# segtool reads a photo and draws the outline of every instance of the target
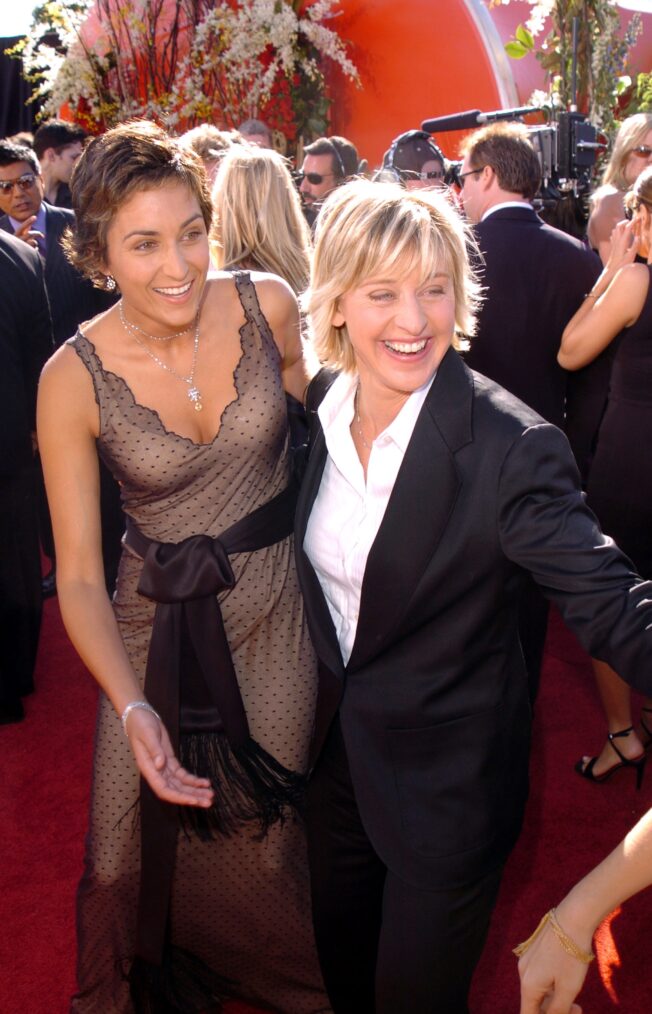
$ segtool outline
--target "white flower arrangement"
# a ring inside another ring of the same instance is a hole
[[[208,119],[227,128],[262,111],[296,132],[307,117],[306,108],[315,97],[323,110],[323,62],[335,63],[346,77],[359,84],[358,72],[338,34],[328,25],[338,14],[338,0],[201,0],[192,3],[170,0],[53,0],[36,9],[29,35],[14,51],[22,57],[26,76],[34,85],[33,97],[41,101],[42,116],[56,115],[64,104],[86,128],[96,131],[132,116],[153,117],[169,127],[185,127]],[[49,44],[54,32],[60,45]]]

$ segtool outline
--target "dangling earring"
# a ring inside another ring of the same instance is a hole
[[[113,292],[116,288],[116,284],[115,280],[112,276],[108,275],[105,278],[104,285],[105,291],[109,292]]]

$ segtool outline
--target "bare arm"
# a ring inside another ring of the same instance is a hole
[[[570,320],[563,333],[558,359],[559,365],[568,370],[576,370],[588,364],[603,351],[623,328],[632,324],[639,316],[646,298],[649,280],[647,268],[641,264],[633,264],[639,244],[636,235],[636,223],[624,221],[617,224],[612,237],[610,256],[606,266],[580,308]]]
[[[282,359],[281,369],[284,390],[303,403],[309,378],[302,346],[299,312],[295,296],[287,283],[275,276],[262,275],[254,277],[262,311],[270,325]]]
[[[90,378],[72,350],[64,346],[48,363],[43,372],[39,389],[37,420],[39,443],[56,546],[58,595],[64,624],[74,646],[120,716],[129,702],[145,699],[126,652],[105,587],[101,548],[98,464],[95,443],[98,425],[97,411]],[[196,778],[181,768],[173,753],[166,731],[155,716],[142,709],[135,709],[129,714],[128,727],[130,741],[139,769],[157,795],[171,802],[195,805],[210,805],[211,793],[205,780]]]
[[[624,901],[652,883],[652,810],[650,810],[610,855],[573,888],[557,908],[558,920],[564,930],[581,949],[590,951],[593,934],[605,917]],[[582,987],[588,966],[566,953],[548,925],[543,932],[519,960],[519,972],[521,979],[521,1014],[538,1014],[543,1009],[549,1014],[567,1014],[572,1010],[580,1010],[572,1003]],[[547,1005],[542,1007],[545,997]]]

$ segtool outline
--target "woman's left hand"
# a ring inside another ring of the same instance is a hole
[[[206,808],[212,804],[214,793],[208,779],[197,777],[181,766],[174,753],[167,731],[159,718],[148,711],[140,708],[132,710],[127,718],[129,739],[139,770],[153,791],[159,798],[172,803]]]
[[[547,925],[540,935],[520,958],[518,964],[519,975],[521,980],[521,999],[520,1014],[581,1014],[582,1008],[573,1002],[583,985],[587,972],[588,966],[564,951],[551,928]]]

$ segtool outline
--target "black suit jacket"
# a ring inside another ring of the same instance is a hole
[[[522,400],[550,422],[563,427],[568,373],[558,365],[556,358],[565,326],[581,304],[602,269],[598,257],[578,240],[544,223],[532,208],[514,208],[498,210],[474,227],[484,262],[480,267],[481,280],[486,289],[486,298],[479,315],[477,333],[465,358],[468,365],[494,380]]]
[[[652,583],[638,583],[626,559],[600,532],[579,491],[577,470],[564,435],[487,378],[471,372],[452,349],[443,359],[415,427],[364,574],[356,639],[348,665],[344,667],[325,598],[302,544],[328,453],[319,421],[312,412],[313,437],[296,514],[296,558],[311,633],[320,661],[320,680],[312,755],[314,765],[338,707],[355,793],[364,826],[380,858],[399,876],[417,886],[444,888],[476,879],[504,861],[519,831],[526,797],[530,718],[526,675],[517,630],[519,596],[527,571],[531,573],[593,655],[609,660],[622,675],[648,694],[652,691]]]
[[[75,225],[75,214],[67,209],[54,207],[44,202],[46,213],[46,235],[45,282],[50,303],[55,343],[56,347],[75,334],[79,325],[112,305],[116,297],[96,289],[89,280],[85,279],[68,261],[61,246],[61,240],[66,229]],[[11,223],[5,214],[0,219],[0,229],[13,234]]]
[[[2,312],[0,316],[0,466],[0,475],[16,474],[33,459],[31,433],[35,428],[35,410],[38,379],[41,369],[53,350],[51,320],[43,276],[42,262],[38,254],[25,243],[0,232],[0,291],[2,295]]]

